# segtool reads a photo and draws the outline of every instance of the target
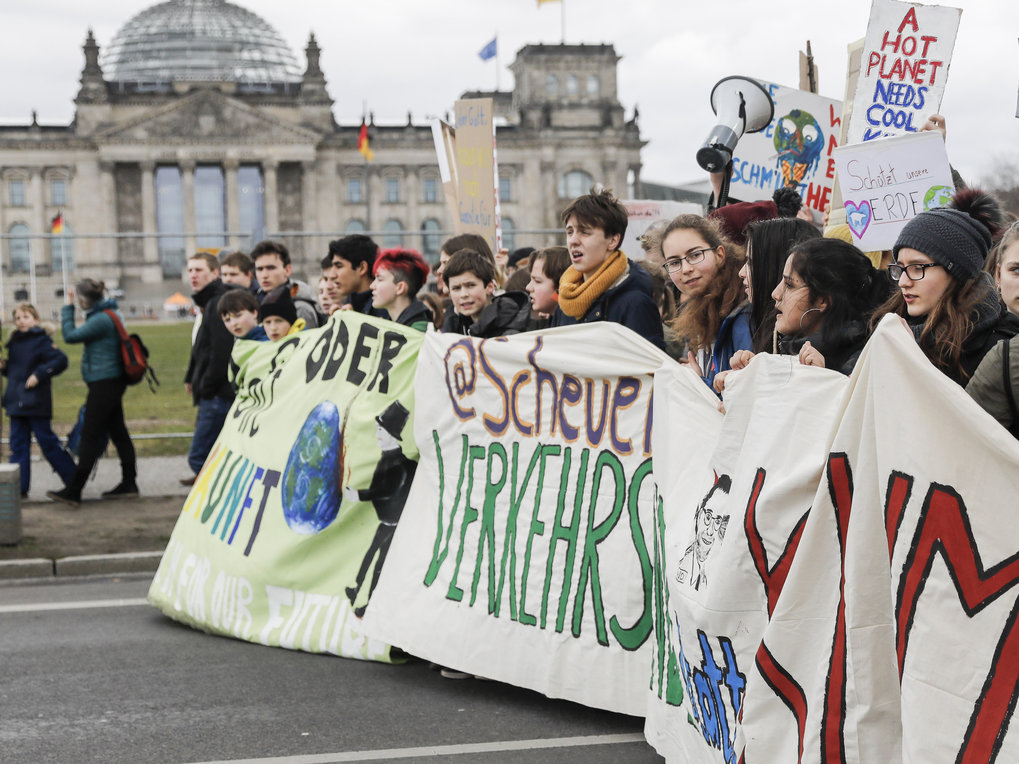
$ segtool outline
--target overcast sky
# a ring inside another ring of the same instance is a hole
[[[795,87],[798,83],[798,54],[809,38],[819,68],[820,94],[839,99],[843,97],[847,43],[865,36],[870,0],[777,5],[759,0],[565,0],[565,42],[612,43],[620,56],[618,94],[629,120],[635,105],[639,106],[645,179],[672,184],[703,178],[693,156],[714,123],[709,101],[711,86],[723,76],[741,74]],[[409,109],[417,123],[445,113],[464,90],[495,88],[497,80],[496,60],[482,62],[476,53],[498,34],[498,83],[503,90],[513,86],[508,66],[521,46],[531,43],[558,43],[562,37],[561,3],[536,4],[536,0],[245,0],[240,3],[276,28],[293,50],[302,69],[309,31],[315,31],[337,121],[344,125],[358,122],[364,102],[380,122],[404,123]],[[958,0],[951,4],[964,9],[942,110],[947,117],[949,158],[970,182],[991,173],[999,159],[1019,160],[1019,121],[1015,118],[1019,77],[1019,3],[1014,0]],[[35,108],[42,123],[69,122],[83,62],[81,47],[91,26],[102,50],[129,18],[154,3],[125,0],[36,0],[28,3],[8,1],[3,4],[4,45],[0,47],[0,120],[26,123]]]

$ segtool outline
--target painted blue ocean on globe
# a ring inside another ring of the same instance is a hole
[[[289,455],[283,479],[282,496],[284,516],[289,527],[296,533],[311,535],[320,532],[336,518],[341,502],[340,488],[342,465],[342,448],[340,430],[340,414],[336,405],[327,401],[321,403],[310,413],[297,436]]]

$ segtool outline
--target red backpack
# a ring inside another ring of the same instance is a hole
[[[148,383],[151,390],[155,393],[155,386],[159,384],[154,372],[148,363],[148,351],[138,334],[128,334],[122,322],[113,310],[104,310],[113,322],[120,339],[121,355],[125,378],[129,385],[137,384],[148,375]]]

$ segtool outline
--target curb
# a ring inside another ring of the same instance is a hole
[[[141,553],[127,553],[77,556],[54,559],[40,558],[0,561],[0,580],[19,580],[23,579],[125,574],[143,572],[156,572],[163,552],[143,552]]]

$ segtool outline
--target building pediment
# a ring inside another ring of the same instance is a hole
[[[252,144],[317,144],[323,137],[317,131],[286,122],[215,90],[201,90],[97,132],[93,139],[100,145],[113,143],[177,145],[188,145],[197,143]]]

